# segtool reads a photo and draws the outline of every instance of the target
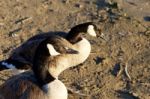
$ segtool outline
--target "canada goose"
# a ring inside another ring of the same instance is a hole
[[[63,58],[65,56],[60,56],[63,54],[59,54],[55,49],[52,44],[48,43],[52,40],[48,38],[40,43],[35,52],[35,54],[33,60],[33,64],[32,68],[33,72],[30,71],[19,74],[12,77],[8,79],[5,83],[0,86],[0,93],[1,99],[67,99],[68,95],[67,90],[65,86],[61,81],[54,77],[49,73],[49,60],[51,60],[51,58],[54,58],[58,56]],[[55,67],[55,65],[50,63],[51,65]],[[67,52],[66,54],[68,54]]]
[[[53,35],[49,34],[40,34],[42,35],[37,35],[33,37],[28,40],[23,44],[15,50],[14,50],[12,54],[9,58],[5,60],[0,62],[0,70],[11,69],[17,68],[18,69],[27,69],[31,67],[32,65],[33,56],[36,49],[39,43],[45,39]],[[91,35],[92,36],[96,36],[96,32],[95,31],[96,27],[92,22],[89,22],[81,24],[74,26],[76,27],[71,28],[71,29],[68,34],[67,34],[65,38],[72,44],[73,48],[79,52],[78,56],[74,56],[76,57],[74,59],[77,61],[73,61],[75,62],[70,65],[73,66],[74,66],[79,64],[85,61],[89,55],[91,50],[91,46],[88,40],[81,36],[81,33],[87,33]]]

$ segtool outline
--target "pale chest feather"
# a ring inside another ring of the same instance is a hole
[[[66,88],[64,84],[60,81],[56,79],[57,80],[55,80],[52,82],[48,84],[43,86],[44,90],[47,90],[47,94],[49,98],[50,99],[67,99],[68,95],[67,89]]]

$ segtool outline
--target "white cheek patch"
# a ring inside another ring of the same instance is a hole
[[[96,33],[94,29],[94,26],[93,25],[89,25],[87,31],[88,34],[92,36],[96,37]]]
[[[60,53],[57,52],[54,48],[52,44],[47,44],[47,47],[51,56],[56,56],[60,54]]]

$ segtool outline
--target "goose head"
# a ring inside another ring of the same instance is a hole
[[[98,30],[96,26],[93,22],[88,22],[80,24],[79,24],[71,28],[71,29],[67,35],[66,38],[69,42],[73,44],[75,49],[78,50],[79,54],[78,55],[78,61],[75,62],[74,60],[74,65],[76,62],[76,65],[83,63],[88,57],[90,55],[91,49],[91,45],[89,41],[84,37],[83,38],[83,34],[89,34],[90,36],[97,37],[97,35],[96,31]]]
[[[62,48],[57,48],[56,44],[61,45],[63,45],[63,42],[59,42],[60,38],[57,41],[56,38],[52,40],[52,38],[47,38],[47,39],[41,42],[37,48],[35,52],[35,54],[33,60],[33,65],[32,69],[34,73],[40,87],[45,92],[46,92],[49,98],[50,99],[67,99],[68,95],[67,90],[65,86],[61,81],[57,79],[57,76],[53,76],[53,75],[50,70],[51,67],[53,67],[52,65],[58,66],[56,65],[58,64],[53,64],[48,61],[58,56],[61,56],[61,54],[77,54],[77,51],[74,50],[65,46],[60,47]],[[61,44],[58,44],[59,43]]]
[[[88,22],[80,24],[79,24],[71,28],[71,29],[68,34],[67,33],[66,39],[73,44],[77,43],[78,41],[82,40],[81,32],[82,33],[86,33],[90,35],[91,36],[96,37],[97,36],[96,32],[97,28],[95,24],[92,22]]]

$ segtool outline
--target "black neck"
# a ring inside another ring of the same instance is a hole
[[[73,29],[71,29],[71,30],[66,37],[66,38],[69,42],[73,44],[78,42],[78,41],[82,40],[81,33],[80,35],[81,31]]]
[[[42,42],[38,47],[35,53],[35,55],[33,61],[33,66],[32,68],[35,75],[38,81],[38,83],[40,86],[40,87],[53,81],[54,80],[56,79],[49,73],[48,68],[48,61],[50,54],[49,56],[49,52],[46,45],[46,42]]]

